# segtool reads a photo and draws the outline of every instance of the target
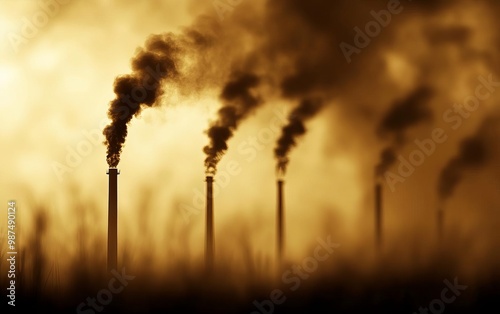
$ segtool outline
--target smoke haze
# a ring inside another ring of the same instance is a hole
[[[230,299],[239,305],[232,313],[255,311],[253,300],[263,301],[277,286],[271,282],[275,257],[275,202],[274,170],[278,162],[291,158],[286,187],[286,258],[291,265],[299,265],[314,252],[319,235],[342,245],[294,294],[282,287],[288,302],[276,307],[276,311],[309,313],[308,304],[318,304],[331,312],[363,310],[413,312],[439,296],[445,278],[470,286],[452,307],[483,301],[496,305],[498,274],[500,157],[498,125],[500,36],[498,1],[401,1],[401,10],[359,49],[354,42],[382,10],[387,10],[388,1],[259,0],[223,2],[229,6],[222,20],[211,1],[66,1],[44,26],[23,37],[24,24],[43,12],[38,1],[5,1],[0,1],[1,50],[0,69],[1,162],[0,199],[18,201],[19,258],[25,256],[25,287],[43,290],[52,304],[68,303],[68,312],[104,287],[109,277],[100,267],[105,264],[107,168],[119,166],[119,259],[136,279],[113,304],[119,306],[124,299],[123,311],[198,311],[201,304]],[[414,140],[429,140],[437,127],[447,136],[393,192],[384,188],[384,248],[377,260],[373,247],[373,170],[398,172],[398,159],[419,150]],[[204,250],[204,171],[217,169],[213,192],[217,203],[214,228],[217,245],[218,285],[207,287],[214,293],[222,286],[227,288],[212,299],[199,272]],[[445,215],[443,241],[437,246],[435,222],[436,204],[445,200],[450,213]],[[348,62],[340,46],[343,42],[357,48]],[[6,286],[7,262],[0,262],[0,286]],[[6,235],[7,215],[0,215],[0,234]],[[12,34],[21,36],[17,46],[11,42]],[[480,90],[477,109],[471,99]],[[1,235],[0,255],[7,251]]]
[[[274,152],[277,160],[277,170],[286,173],[286,167],[289,161],[288,155],[292,147],[297,146],[297,138],[304,135],[306,132],[305,121],[310,119],[319,112],[323,104],[322,101],[315,99],[305,99],[295,108],[291,112],[288,118],[288,122],[282,129],[281,135],[278,139]]]
[[[397,159],[398,151],[407,142],[407,136],[405,132],[407,129],[423,121],[431,119],[431,113],[428,103],[433,93],[431,89],[427,87],[419,87],[403,100],[397,100],[383,118],[377,131],[380,137],[384,139],[388,137],[391,144],[383,150],[380,157],[380,161],[376,168],[377,175],[381,176],[390,168]]]
[[[205,165],[208,172],[215,172],[217,164],[222,156],[228,148],[227,140],[232,137],[234,132],[238,127],[241,121],[247,117],[258,105],[262,103],[258,96],[254,95],[254,90],[258,85],[260,80],[255,74],[239,74],[225,85],[220,96],[220,98],[224,105],[217,112],[218,116],[216,121],[212,123],[210,127],[207,131],[210,141],[209,145],[205,146],[203,150],[207,156],[205,160]]]

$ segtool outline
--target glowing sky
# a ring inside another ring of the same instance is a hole
[[[326,98],[328,106],[307,124],[308,132],[292,151],[286,185],[287,227],[290,256],[300,256],[315,239],[318,232],[335,234],[340,240],[356,242],[371,242],[371,224],[373,169],[387,141],[376,134],[377,125],[396,101],[403,99],[424,82],[433,88],[436,96],[428,103],[434,119],[408,129],[406,143],[397,153],[406,158],[416,149],[414,140],[428,138],[436,127],[445,129],[450,138],[392,193],[387,189],[387,230],[395,247],[403,237],[418,247],[428,245],[419,239],[433,239],[439,172],[459,150],[460,141],[478,131],[485,118],[498,113],[499,91],[481,102],[481,106],[455,132],[442,117],[443,113],[473,94],[479,82],[478,77],[498,77],[498,28],[488,0],[476,5],[461,0],[441,11],[428,4],[409,8],[393,18],[393,23],[349,64],[343,58],[337,43],[343,40],[353,42],[355,26],[363,27],[370,18],[371,7],[366,4],[328,17],[310,18],[321,9],[294,1],[288,6],[282,1],[266,7],[262,1],[244,1],[222,20],[210,2],[169,0],[161,1],[68,1],[57,8],[44,24],[26,38],[26,26],[42,12],[39,2],[0,0],[0,148],[0,200],[17,199],[23,223],[30,224],[32,214],[39,209],[47,213],[53,226],[49,234],[55,245],[48,250],[67,252],[75,249],[72,245],[64,246],[61,239],[73,236],[79,220],[83,220],[100,236],[104,235],[107,199],[106,152],[102,130],[109,121],[106,113],[113,94],[114,77],[130,73],[130,60],[149,35],[171,31],[179,33],[202,13],[215,21],[221,31],[218,63],[207,66],[207,72],[225,74],[232,63],[219,60],[236,60],[257,45],[264,50],[251,53],[249,64],[259,64],[259,70],[270,74],[266,104],[242,123],[220,165],[216,184],[220,185],[215,201],[216,237],[229,248],[237,247],[241,238],[249,242],[254,254],[273,255],[274,220],[275,186],[273,149],[281,127],[303,89]],[[206,131],[220,105],[218,97],[221,87],[200,93],[182,95],[167,93],[157,108],[146,109],[131,122],[120,165],[119,196],[121,239],[135,249],[143,244],[136,239],[144,235],[151,249],[169,237],[169,249],[190,256],[201,257],[203,252],[203,227],[204,155],[202,149],[208,142]],[[476,233],[487,212],[498,218],[498,161],[469,174],[448,206],[455,213],[448,223],[455,232],[469,236]],[[487,139],[492,146],[498,145],[498,129],[492,127]],[[454,33],[457,26],[468,28],[470,35],[466,41]],[[237,162],[239,172],[226,177],[230,162]],[[198,212],[185,221],[186,208],[195,208]],[[487,244],[476,256],[487,253]],[[293,79],[276,82],[289,74]],[[324,4],[329,13],[335,5]],[[481,191],[483,200],[473,196]],[[340,11],[348,1],[340,1]],[[493,246],[494,237],[486,241]],[[384,8],[381,0],[376,8]]]

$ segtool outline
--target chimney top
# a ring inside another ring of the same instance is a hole
[[[112,167],[110,167],[106,173],[109,175],[110,174],[120,174],[120,173],[119,169]]]

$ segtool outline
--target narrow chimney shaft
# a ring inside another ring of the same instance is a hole
[[[107,267],[108,271],[115,270],[117,269],[117,206],[117,177],[119,173],[118,169],[114,168],[109,168],[107,173],[109,176],[109,186],[108,209],[108,232],[107,255]]]
[[[284,180],[278,180],[277,183],[277,251],[278,261],[281,262],[283,258],[284,250],[284,220],[283,197],[283,188]]]
[[[207,199],[206,200],[206,246],[205,251],[206,263],[207,269],[212,269],[214,262],[214,238],[213,205],[213,176],[206,176],[207,187],[206,194]]]
[[[378,250],[380,250],[382,245],[382,219],[383,215],[382,210],[382,185],[379,181],[375,185],[375,229],[376,245]]]

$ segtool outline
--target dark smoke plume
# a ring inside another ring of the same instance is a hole
[[[228,31],[233,29],[224,28],[213,18],[205,16],[200,16],[190,25],[177,34],[170,33],[151,36],[146,42],[144,46],[132,59],[132,74],[117,77],[114,83],[115,98],[110,104],[108,115],[112,121],[103,131],[106,138],[105,143],[107,147],[107,161],[110,167],[116,167],[120,160],[121,151],[127,135],[127,127],[133,116],[138,116],[142,108],[156,106],[159,102],[160,98],[166,91],[165,87],[172,89],[182,97],[198,97],[207,90],[222,87],[229,74],[233,72],[231,64],[235,63],[233,59],[241,56],[241,51],[235,47],[228,52],[228,43],[234,43],[234,35]],[[227,93],[231,92],[231,86],[227,86]],[[227,98],[232,101],[230,93]]]
[[[386,115],[382,121],[379,128],[379,134],[389,134],[387,133],[399,134],[403,132],[408,128],[418,123],[423,120],[430,118],[430,109],[426,106],[433,93],[429,87],[420,87],[415,90],[405,99],[396,101],[392,108]]]
[[[439,180],[438,192],[441,200],[445,200],[452,196],[455,189],[463,178],[465,171],[469,169],[479,168],[485,164],[489,159],[491,153],[488,145],[487,134],[489,128],[498,124],[498,119],[487,119],[482,125],[479,130],[474,136],[467,138],[461,142],[458,155],[449,161],[441,173]]]
[[[127,75],[117,77],[114,83],[114,91],[116,98],[110,103],[110,107],[108,111],[108,117],[113,121],[102,131],[106,138],[104,143],[107,147],[107,162],[110,167],[116,167],[120,160],[120,156],[127,134],[127,125],[131,120],[134,115],[138,115],[141,110],[141,105],[152,107],[163,93],[162,85],[165,80],[174,78],[178,76],[177,66],[176,65],[180,49],[179,45],[173,35],[169,34],[152,36],[132,60],[132,73]]]
[[[260,79],[257,75],[249,73],[242,73],[234,76],[224,87],[220,96],[223,103],[223,107],[219,109],[217,120],[213,122],[207,131],[210,141],[209,145],[205,146],[203,150],[206,155],[205,164],[207,173],[215,174],[216,168],[219,161],[228,148],[227,141],[232,137],[240,122],[248,116],[253,110],[259,106],[262,102],[259,96],[255,95],[254,89],[260,84]]]
[[[406,141],[404,133],[408,128],[431,118],[431,113],[430,109],[427,105],[434,93],[432,89],[425,86],[421,86],[416,89],[405,99],[396,101],[392,107],[387,113],[383,119],[377,131],[380,137],[392,136],[390,146],[384,149],[381,154],[379,163],[376,168],[376,172],[378,176],[383,175],[397,159],[397,151],[404,145]]]
[[[296,146],[297,137],[304,135],[306,132],[304,122],[308,120],[317,114],[323,106],[323,102],[317,99],[304,99],[290,114],[288,118],[288,122],[282,129],[281,135],[277,141],[277,145],[274,151],[277,162],[277,171],[284,174],[289,160],[288,155],[292,147]]]

